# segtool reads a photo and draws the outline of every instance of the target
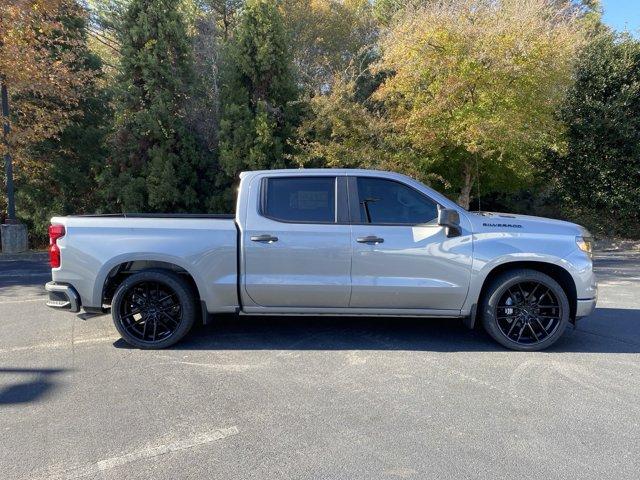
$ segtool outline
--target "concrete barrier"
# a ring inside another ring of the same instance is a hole
[[[1,247],[2,253],[18,253],[27,251],[28,245],[27,227],[23,224],[15,223],[17,224],[4,224],[0,225],[0,231]]]

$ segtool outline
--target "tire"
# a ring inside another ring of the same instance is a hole
[[[116,328],[124,340],[131,345],[143,349],[162,349],[173,345],[182,339],[191,329],[196,317],[196,300],[192,287],[177,274],[166,270],[150,269],[132,275],[119,285],[114,294],[111,307],[113,320]]]
[[[569,322],[570,316],[570,308],[568,298],[562,287],[551,277],[535,270],[519,269],[505,272],[491,281],[481,302],[481,317],[484,328],[493,339],[509,349],[521,351],[539,351],[547,348],[556,342],[563,334]]]

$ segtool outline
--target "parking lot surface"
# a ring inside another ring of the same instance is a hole
[[[45,308],[43,285],[50,277],[45,255],[0,256],[0,479],[6,479],[312,479],[441,478],[638,479],[640,470],[640,252],[598,253],[595,259],[600,288],[598,309],[546,352],[528,353],[505,351],[480,331],[468,331],[458,320],[242,317],[222,319],[194,330],[182,343],[166,351],[145,351],[129,348],[119,338],[109,316],[86,318]]]

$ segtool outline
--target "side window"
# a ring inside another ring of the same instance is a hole
[[[358,177],[357,182],[360,218],[360,223],[385,224],[401,224],[412,225],[432,223],[437,219],[437,204],[419,192],[410,187],[396,181],[369,177]]]
[[[262,212],[264,216],[277,220],[288,222],[321,223],[336,223],[336,177],[273,177],[265,179],[262,185],[263,191],[262,202]]]

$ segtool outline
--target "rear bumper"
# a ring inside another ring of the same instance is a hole
[[[577,320],[582,317],[586,317],[592,313],[596,306],[597,298],[591,299],[577,299],[576,316]]]
[[[71,285],[53,282],[48,282],[45,286],[45,290],[49,293],[49,297],[46,303],[46,305],[54,309],[65,310],[72,312],[79,312],[81,305],[80,297],[75,289]]]

